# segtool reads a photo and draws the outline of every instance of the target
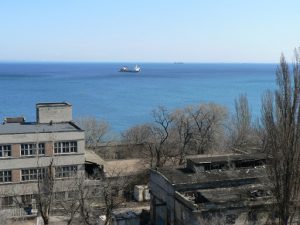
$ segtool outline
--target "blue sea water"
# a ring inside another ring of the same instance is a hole
[[[257,117],[260,113],[261,97],[267,89],[274,89],[276,65],[272,64],[170,64],[149,63],[140,64],[142,71],[138,73],[118,73],[119,68],[124,65],[118,63],[0,63],[0,118],[21,115],[25,116],[27,121],[35,121],[35,103],[40,102],[68,101],[73,105],[73,118],[92,116],[108,121],[115,132],[121,132],[134,125],[151,121],[151,111],[158,106],[162,105],[171,110],[179,107],[207,102],[214,102],[225,106],[232,110],[234,106],[234,100],[239,94],[246,93],[253,113]],[[133,67],[132,63],[127,65]]]

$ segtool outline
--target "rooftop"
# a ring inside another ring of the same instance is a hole
[[[0,125],[0,135],[9,134],[15,134],[36,133],[42,133],[61,132],[67,132],[82,131],[81,129],[72,122],[60,123],[54,123],[50,124],[50,123],[45,124],[25,122],[26,123],[5,123]]]
[[[199,210],[206,210],[226,208],[231,207],[231,208],[236,207],[243,207],[251,205],[254,206],[263,205],[267,203],[267,202],[271,202],[271,193],[266,187],[261,184],[250,184],[244,185],[238,187],[220,188],[206,189],[181,192],[176,192],[180,194],[179,198],[183,199],[183,200],[193,204]]]
[[[254,180],[260,177],[265,177],[265,167],[258,167],[256,168],[242,169],[234,170],[236,169],[224,170],[207,171],[200,173],[196,173],[192,171],[185,168],[174,169],[170,168],[171,169],[165,168],[159,169],[159,172],[165,177],[173,184],[178,187],[184,188],[197,183],[200,187],[202,184],[204,188],[208,187],[212,183],[230,181],[247,180],[251,180],[250,179]]]
[[[266,159],[266,155],[261,153],[258,153],[254,154],[235,154],[217,155],[199,155],[191,157],[188,157],[188,160],[190,160],[195,164],[199,164],[210,163],[219,162],[238,161],[245,161],[262,160]]]
[[[93,151],[88,149],[85,149],[85,161],[90,163],[94,163],[98,165],[105,165],[106,161],[103,159]]]
[[[229,155],[204,155],[188,158],[186,168],[158,168],[158,172],[166,178],[169,182],[177,187],[177,189],[187,189],[192,186],[200,187],[204,189],[217,184],[218,183],[224,183],[221,185],[225,186],[229,183],[247,183],[256,182],[256,180],[266,175],[265,165],[266,158],[266,154],[251,154],[247,155],[235,154]],[[235,162],[233,163],[227,163],[229,162]]]
[[[66,102],[49,102],[47,103],[37,103],[36,106],[37,108],[42,107],[57,107],[66,106],[70,106],[72,105]]]

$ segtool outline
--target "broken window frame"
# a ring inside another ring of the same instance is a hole
[[[64,178],[73,177],[77,175],[77,171],[78,171],[77,165],[69,165],[67,166],[63,166],[55,167],[55,177],[58,178]]]

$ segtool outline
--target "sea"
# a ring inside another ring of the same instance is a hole
[[[140,63],[141,73],[124,73],[118,72],[123,65],[134,68],[135,64],[125,63],[6,63],[2,62],[0,66],[0,118],[16,116],[24,116],[27,121],[35,121],[35,104],[41,102],[70,102],[73,106],[73,118],[94,117],[108,122],[114,132],[121,133],[133,126],[144,123],[152,122],[151,112],[159,106],[164,106],[170,111],[190,105],[213,102],[227,107],[231,113],[234,109],[234,101],[241,94],[246,94],[254,118],[259,117],[261,110],[261,100],[264,93],[268,90],[275,90],[275,75],[277,64],[231,64],[163,63]]]

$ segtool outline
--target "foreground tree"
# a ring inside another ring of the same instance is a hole
[[[64,214],[68,216],[67,225],[76,224],[91,225],[96,220],[94,215],[92,215],[93,213],[91,205],[96,201],[94,193],[95,185],[93,180],[86,180],[84,175],[80,175],[73,178],[71,184],[70,182],[69,190],[72,190],[72,195],[67,201],[63,200],[57,202],[58,206],[62,209]]]
[[[275,207],[278,218],[279,225],[283,225],[292,224],[297,211],[299,195],[300,181],[300,104],[299,100],[300,94],[300,82],[299,59],[298,52],[295,50],[295,62],[292,69],[292,74],[283,54],[281,57],[280,64],[277,70],[276,76],[277,88],[275,91],[275,100],[271,92],[267,93],[263,100],[262,111],[262,122],[264,130],[264,148],[270,157],[270,165],[268,169],[269,178],[272,186],[272,190],[276,201]]]
[[[116,174],[116,172],[114,172],[116,177],[103,179],[99,188],[99,195],[102,196],[104,205],[104,211],[106,218],[105,223],[103,224],[107,225],[111,224],[112,217],[113,213],[113,209],[114,210],[120,207],[125,201],[123,194],[130,182],[128,177],[125,177],[120,174]]]
[[[45,225],[49,223],[50,213],[52,205],[54,192],[54,173],[53,158],[50,162],[49,166],[45,168],[37,168],[38,172],[37,177],[38,175],[38,181],[37,186],[38,186],[36,195],[37,205],[38,211],[41,216],[43,220]]]

